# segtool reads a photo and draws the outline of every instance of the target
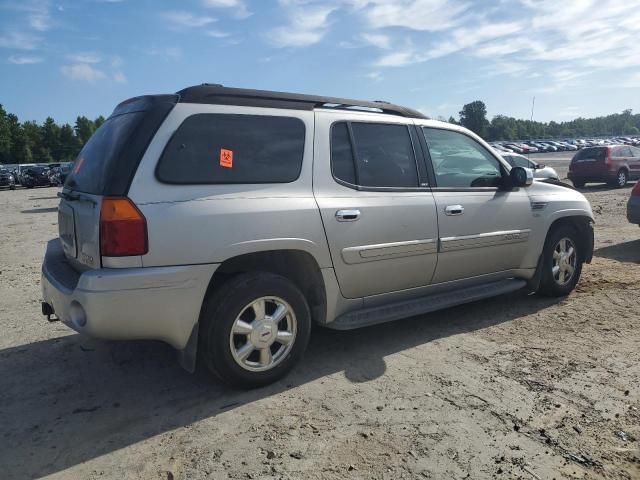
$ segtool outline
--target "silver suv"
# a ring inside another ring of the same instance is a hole
[[[182,365],[192,371],[198,359],[226,382],[243,387],[261,386],[279,379],[299,361],[307,345],[312,323],[335,329],[353,329],[425,313],[527,287],[543,295],[566,296],[577,284],[583,263],[591,260],[593,248],[593,217],[589,203],[580,193],[563,185],[532,181],[531,170],[510,166],[479,137],[458,126],[431,120],[416,111],[380,101],[372,102],[201,85],[174,94],[137,97],[121,103],[83,148],[59,196],[59,238],[49,241],[42,269],[43,314],[56,317],[78,332],[105,339],[158,339],[178,349]]]

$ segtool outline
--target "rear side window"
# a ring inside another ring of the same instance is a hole
[[[299,177],[303,160],[305,133],[305,125],[300,119],[288,117],[224,114],[196,114],[187,118],[176,131],[167,145],[159,161],[156,172],[158,178],[161,182],[176,184],[226,184],[249,183],[285,183],[294,181]]]
[[[76,191],[92,194],[104,194],[106,185],[110,176],[114,174],[119,157],[145,116],[145,112],[134,112],[110,117],[98,128],[85,145],[76,159],[70,174],[65,182],[65,186]]]
[[[350,184],[367,187],[408,188],[418,188],[418,175],[412,142],[407,125],[368,123],[351,123],[341,122],[333,125],[332,130],[331,157],[332,171],[335,178]],[[351,127],[352,138],[348,131]]]
[[[585,148],[581,150],[575,155],[574,160],[575,162],[586,161],[600,160],[604,160],[606,156],[607,147],[593,147],[591,148]]]

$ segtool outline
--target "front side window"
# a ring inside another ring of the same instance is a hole
[[[355,122],[351,123],[339,122],[332,126],[331,160],[333,176],[337,179],[351,184],[367,187],[407,188],[418,188],[418,175],[412,142],[407,125]],[[351,127],[352,139],[349,131]]]
[[[475,140],[461,133],[453,131],[433,128],[423,127],[422,130],[427,144],[437,183],[437,187],[462,188],[497,187],[502,183],[502,171],[500,162]]]
[[[189,117],[181,124],[168,143],[159,161],[156,172],[158,179],[166,183],[185,184],[285,183],[294,181],[299,177],[303,161],[305,132],[305,125],[300,119],[289,117],[228,114],[197,114]]]

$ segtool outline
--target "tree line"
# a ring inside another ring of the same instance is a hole
[[[565,122],[542,122],[519,119],[502,115],[494,116],[489,122],[485,103],[478,100],[463,106],[458,119],[450,117],[448,122],[463,125],[489,141],[608,136],[621,135],[640,135],[640,114],[633,114],[631,108],[619,113],[589,119],[581,118]],[[93,120],[83,116],[78,116],[73,126],[68,124],[58,125],[53,118],[48,117],[41,125],[34,121],[20,122],[16,115],[9,113],[0,105],[0,163],[42,163],[72,161],[92,134],[105,122],[104,116],[100,116]]]
[[[0,163],[41,163],[73,161],[85,143],[100,125],[105,121],[104,117],[100,116],[93,120],[83,116],[78,116],[73,126],[68,124],[58,125],[53,118],[48,117],[41,125],[34,121],[28,121],[20,122],[16,115],[6,112],[2,105],[0,105]]]
[[[494,116],[490,122],[487,118],[487,112],[485,103],[478,100],[465,105],[459,113],[458,121],[451,116],[448,122],[459,124],[473,131],[488,141],[543,139],[610,136],[631,135],[640,135],[640,114],[633,114],[631,108],[619,113],[592,118],[579,118],[564,122],[542,122],[519,119],[502,115]]]

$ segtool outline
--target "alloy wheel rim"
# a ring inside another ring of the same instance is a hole
[[[553,260],[552,273],[554,280],[558,285],[563,286],[569,283],[574,277],[577,264],[577,253],[575,245],[571,239],[564,237],[555,246],[553,252]]]
[[[232,355],[237,364],[246,370],[254,372],[266,371],[272,369],[284,360],[292,349],[297,331],[297,323],[295,315],[290,305],[280,297],[268,296],[258,298],[243,307],[232,326],[229,341]]]
[[[620,186],[625,186],[627,182],[626,179],[626,175],[624,172],[620,172],[618,175],[618,182]]]

